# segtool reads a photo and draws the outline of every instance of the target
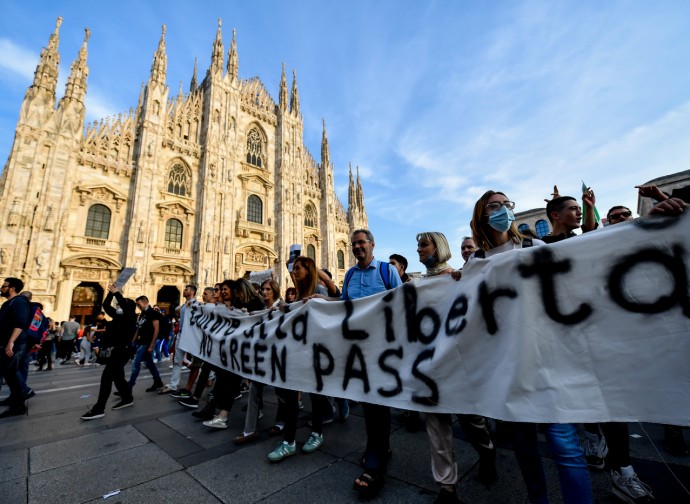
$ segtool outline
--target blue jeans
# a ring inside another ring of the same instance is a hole
[[[154,347],[154,357],[157,362],[161,362],[163,356],[167,357],[169,356],[168,347],[168,338],[164,339],[159,339],[156,343]]]
[[[134,387],[137,378],[140,372],[142,361],[146,365],[154,379],[154,383],[160,383],[161,381],[160,375],[154,362],[152,356],[152,352],[148,352],[148,345],[138,345],[133,359],[131,372],[128,384],[129,383],[130,388]]]
[[[21,384],[22,376],[20,369],[21,365],[21,360],[25,358],[26,354],[26,345],[24,341],[14,342],[13,350],[14,354],[13,357],[7,357],[5,353],[5,347],[0,347],[0,377],[3,377],[10,390],[10,403],[9,405],[11,409],[21,409],[25,407],[25,394]]]
[[[27,386],[28,372],[29,371],[30,357],[29,353],[31,348],[28,343],[27,343],[22,346],[21,353],[19,356],[18,367],[18,374],[17,374],[21,391],[24,397],[31,392],[31,388]]]
[[[545,433],[552,458],[557,465],[562,494],[565,504],[592,503],[592,494],[587,463],[577,433],[577,427],[573,424],[545,424]],[[549,504],[545,477],[537,442],[537,425],[526,423],[513,423],[513,443],[515,452],[527,489],[530,504]]]

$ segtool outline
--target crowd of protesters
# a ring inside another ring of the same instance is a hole
[[[7,299],[0,309],[0,376],[10,388],[10,396],[2,402],[9,407],[0,417],[27,414],[26,401],[36,394],[27,384],[27,370],[32,354],[39,371],[54,369],[55,364],[104,365],[97,402],[80,419],[91,420],[103,417],[114,383],[118,397],[112,411],[134,405],[133,391],[143,363],[154,380],[145,391],[169,395],[204,423],[205,428],[226,429],[235,401],[247,392],[248,398],[243,430],[232,439],[238,445],[259,439],[258,422],[263,416],[264,384],[253,381],[249,383],[234,373],[178,349],[185,332],[185,312],[195,303],[215,304],[249,313],[264,310],[282,310],[286,304],[307,302],[315,297],[336,301],[361,298],[394,288],[413,280],[407,275],[408,259],[393,253],[387,262],[374,258],[375,238],[369,230],[358,229],[351,234],[351,244],[356,263],[346,274],[340,290],[327,270],[320,270],[312,258],[299,256],[290,264],[292,283],[282,298],[279,284],[271,278],[255,285],[243,278],[228,280],[204,288],[198,301],[196,285],[184,286],[184,302],[171,317],[142,295],[135,300],[126,298],[117,286],[111,285],[95,324],[84,328],[73,318],[61,324],[48,319],[39,341],[33,343],[29,336],[31,322],[37,320],[36,307],[20,278],[5,278],[1,293]],[[457,415],[459,423],[479,457],[479,481],[490,487],[500,475],[493,438],[498,428],[510,438],[531,504],[549,502],[545,477],[537,445],[538,432],[544,433],[558,473],[563,499],[568,504],[593,502],[588,469],[609,468],[613,495],[626,503],[652,502],[653,490],[639,479],[631,463],[627,423],[592,424],[579,427],[573,424],[537,424],[493,421],[478,415]],[[553,231],[539,240],[530,230],[519,231],[515,224],[514,204],[503,191],[487,191],[475,204],[471,222],[472,235],[464,238],[458,247],[465,263],[522,248],[541,246],[579,236],[574,231],[591,232],[597,228],[594,193],[589,189],[579,198],[561,195],[556,188],[545,209]],[[283,438],[266,457],[275,464],[300,452],[312,453],[325,443],[324,424],[349,418],[349,401],[311,393],[310,434],[298,450],[296,437],[299,411],[303,408],[301,392],[276,388],[278,407],[270,433]],[[455,490],[459,478],[450,414],[404,412],[400,416],[412,432],[426,425],[431,454],[431,472],[439,487],[438,503],[460,502]],[[362,403],[366,429],[366,447],[361,459],[363,471],[352,485],[362,498],[374,498],[384,486],[388,460],[394,447],[390,447],[391,411],[387,406]],[[416,235],[418,258],[427,271],[419,281],[439,275],[450,275],[462,282],[461,272],[450,267],[451,247],[443,232],[425,231]],[[642,186],[638,193],[658,200],[651,213],[666,216],[679,216],[688,203],[688,188],[669,195],[652,186]],[[676,456],[688,453],[681,428],[665,425],[665,448]],[[607,225],[616,225],[633,219],[631,209],[618,204],[607,211]],[[170,382],[164,385],[155,363],[169,358],[172,370]],[[182,369],[189,368],[187,383],[180,387]],[[125,379],[125,366],[132,359],[130,377]]]

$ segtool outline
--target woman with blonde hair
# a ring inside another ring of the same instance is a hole
[[[434,479],[442,487],[437,502],[457,502],[456,487],[458,480],[458,470],[455,453],[451,414],[426,413],[426,425],[431,447],[432,471]],[[480,456],[478,480],[488,486],[496,480],[496,470],[495,465],[496,451],[489,434],[486,419],[480,415],[458,414],[458,420],[473,447]],[[425,232],[417,234],[417,250],[420,262],[427,268],[426,277],[451,274],[453,269],[448,263],[452,256],[448,242],[444,234],[437,232]]]

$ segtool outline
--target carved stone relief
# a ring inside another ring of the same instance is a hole
[[[144,243],[145,239],[144,224],[143,220],[141,220],[138,228],[137,235],[137,242],[140,243]]]

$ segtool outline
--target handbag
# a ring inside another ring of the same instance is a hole
[[[97,363],[101,364],[105,364],[109,360],[113,353],[115,349],[115,347],[109,347],[105,348],[100,348],[99,351],[97,359],[96,358]]]

